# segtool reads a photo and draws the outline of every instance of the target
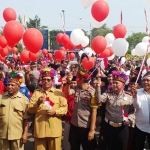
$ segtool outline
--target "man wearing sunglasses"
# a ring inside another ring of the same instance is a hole
[[[65,115],[67,111],[67,102],[63,95],[63,93],[59,90],[52,87],[52,83],[54,75],[54,73],[52,69],[45,68],[47,69],[44,69],[41,75],[42,75],[42,89],[38,90],[34,92],[29,104],[28,108],[28,112],[33,114],[35,115],[34,126],[35,150],[59,150],[61,149],[61,145],[62,127],[61,116]]]

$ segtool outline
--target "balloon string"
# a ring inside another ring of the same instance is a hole
[[[148,52],[148,49],[150,45],[147,45],[147,51],[146,52],[143,60],[142,63],[138,76],[135,83],[137,83],[141,74],[144,63],[146,59],[146,56]]]
[[[94,69],[88,77],[88,80],[99,66],[100,66],[101,62],[98,64],[97,65],[95,69]]]

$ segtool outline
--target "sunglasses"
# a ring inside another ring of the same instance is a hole
[[[50,82],[52,79],[48,79],[45,78],[41,80],[45,82],[46,81]]]

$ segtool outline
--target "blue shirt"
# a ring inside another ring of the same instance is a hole
[[[20,87],[20,91],[19,89],[20,93],[22,93],[24,95],[30,100],[30,92],[26,86],[24,87]]]

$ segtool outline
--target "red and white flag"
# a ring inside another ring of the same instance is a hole
[[[48,110],[52,109],[53,105],[54,107],[54,102],[53,102],[48,98],[50,97],[46,97],[46,100],[44,104],[45,106]]]

